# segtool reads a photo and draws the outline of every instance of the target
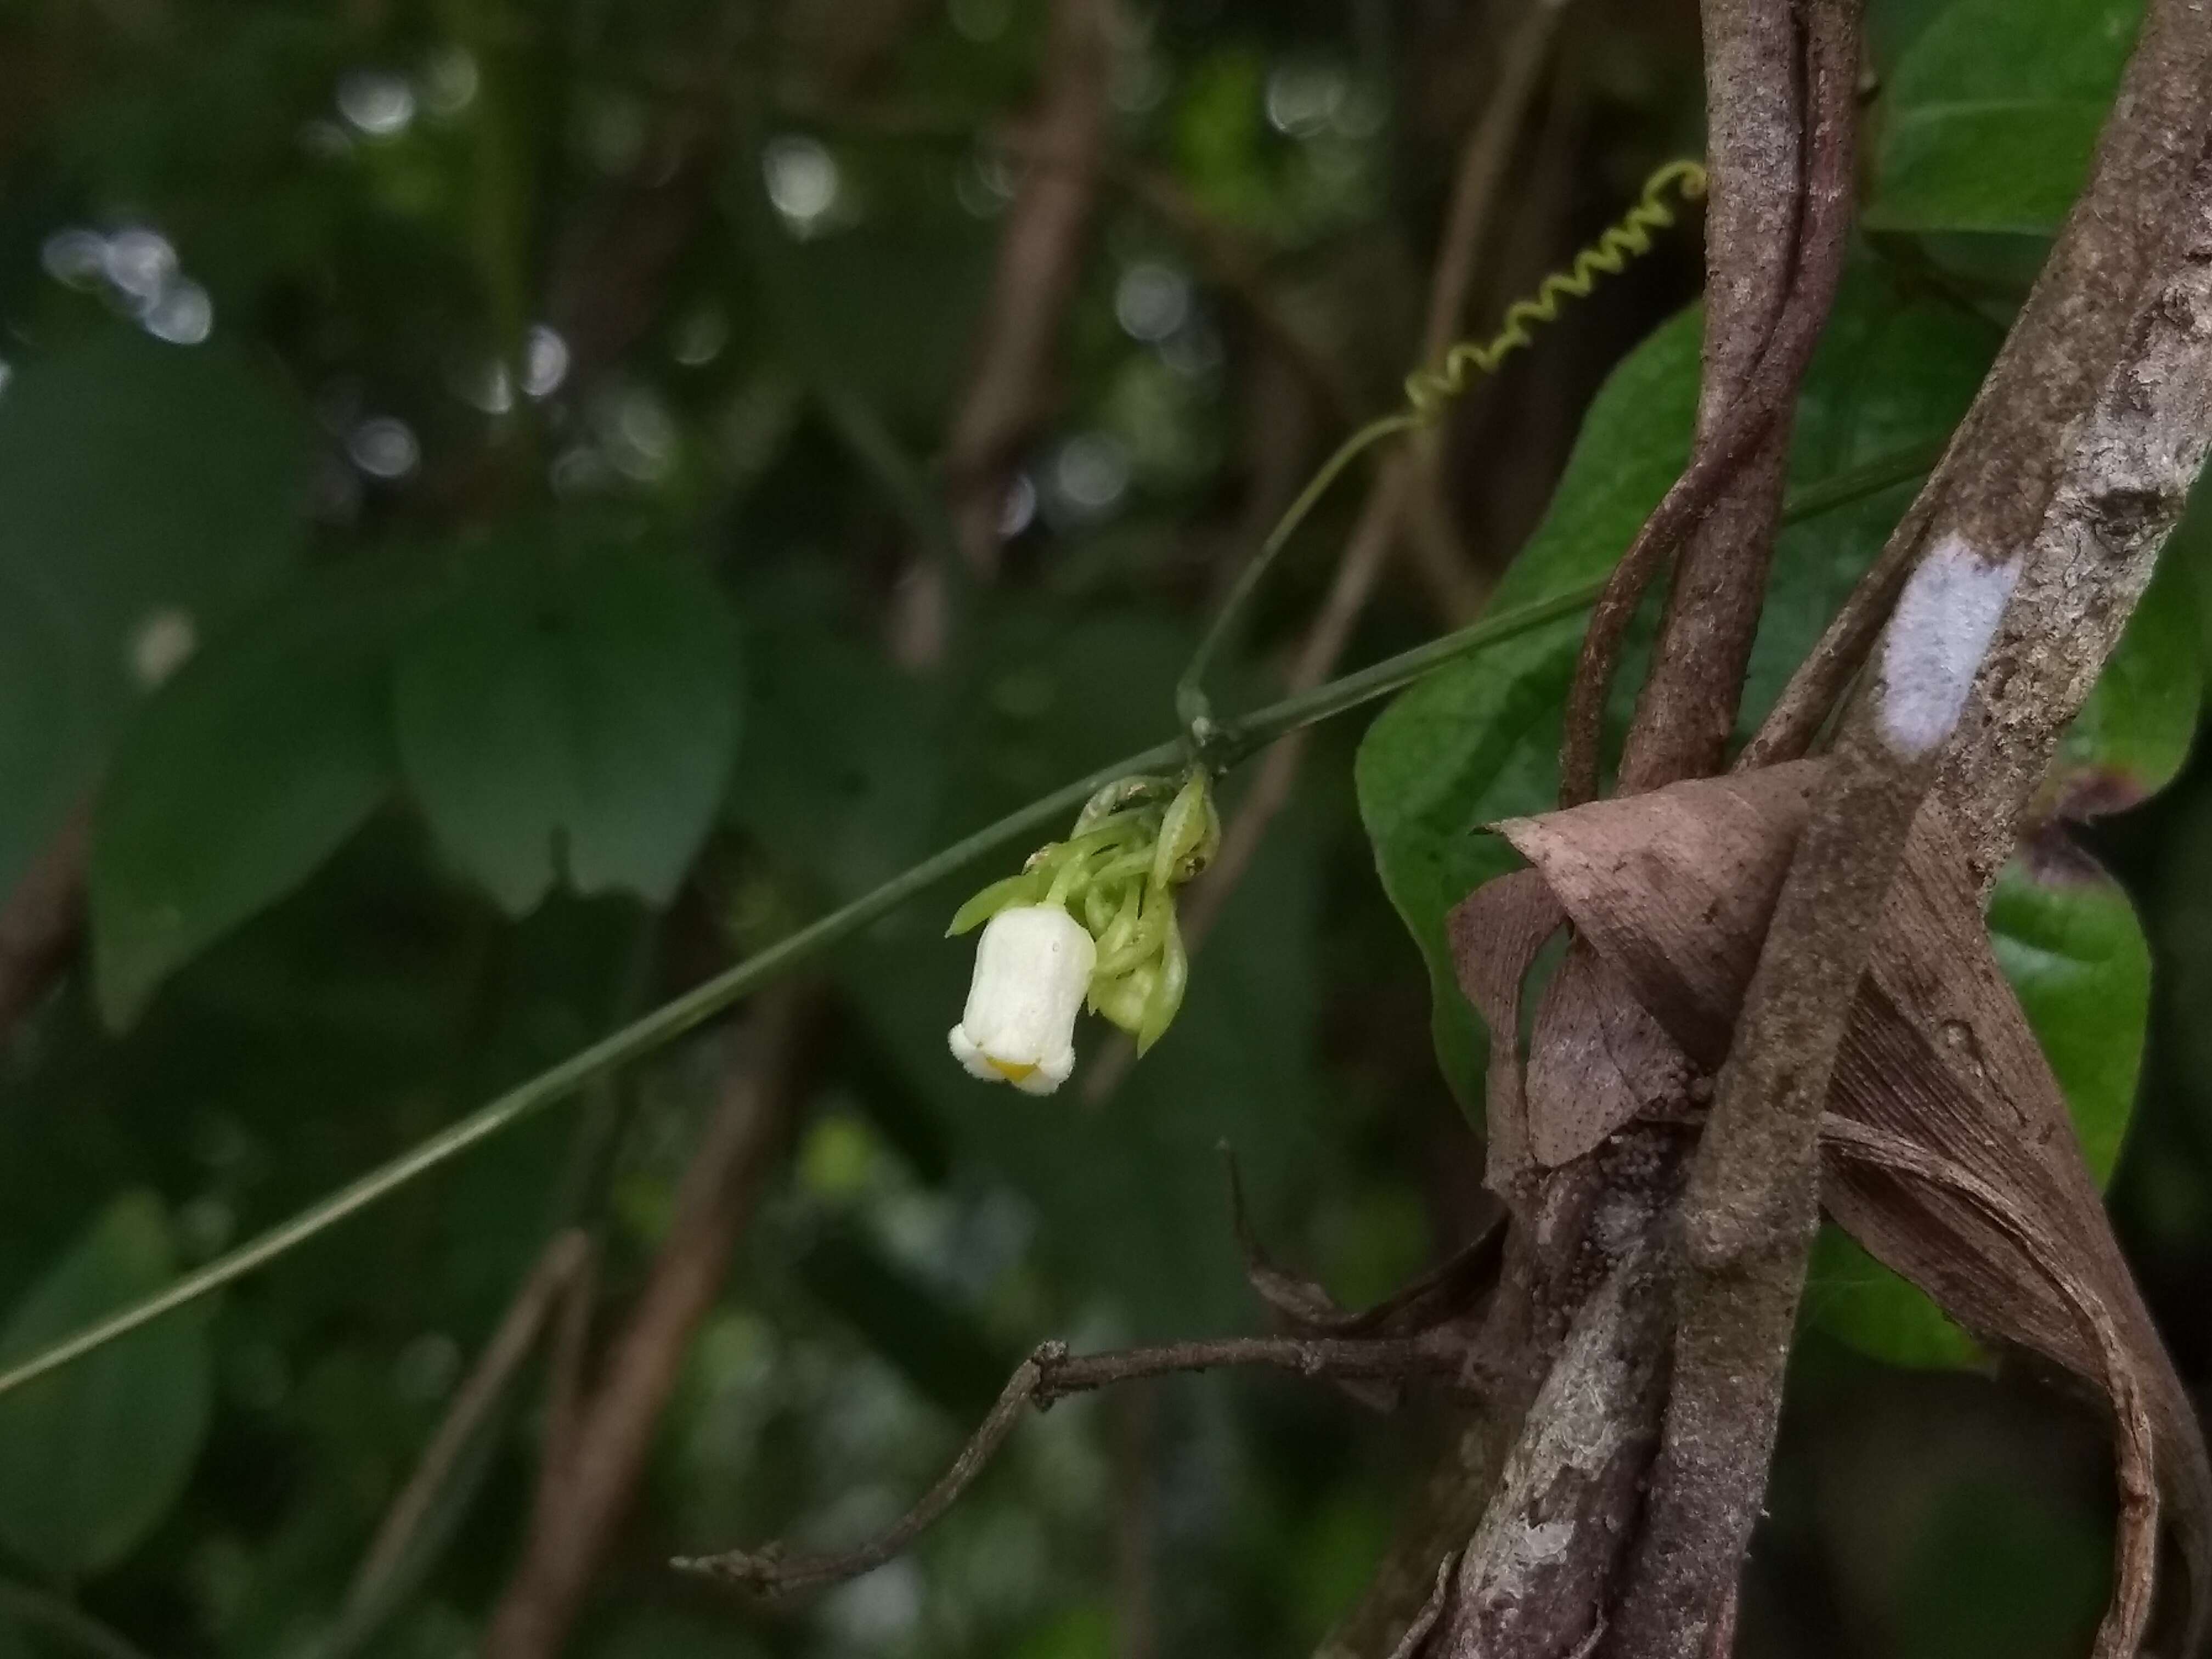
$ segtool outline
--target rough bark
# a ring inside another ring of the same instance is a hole
[[[2179,451],[2203,419],[2203,406],[2165,410],[2163,440],[2118,411],[2145,399],[2130,351],[2158,338],[2185,355],[2203,349],[2192,316],[2161,325],[2143,313],[2145,280],[2169,255],[2207,124],[2204,79],[2212,24],[2199,0],[2172,0],[2152,9],[2087,191],[1950,453],[1907,526],[1911,575],[1882,638],[1881,662],[1844,719],[1833,766],[1793,861],[1698,1152],[1684,1210],[1689,1274],[1663,1446],[1614,1651],[1692,1657],[1701,1653],[1735,1575],[1765,1484],[1789,1342],[1816,1212],[1814,1152],[1820,1117],[1854,990],[1909,831],[1955,727],[1972,676],[2031,548],[2049,562],[2042,532],[2057,517],[2073,525],[2057,541],[2078,550],[2090,515],[2111,526],[2104,472],[2121,491],[2172,466],[2142,453],[2122,465],[2113,446]],[[1987,681],[1992,710],[1942,763],[1957,793],[2008,822],[1968,824],[1987,864],[2009,845],[2010,803],[2050,758],[2041,738],[2021,741],[2013,759],[1995,758],[2001,688]],[[2019,696],[2057,696],[2092,663],[2063,646]],[[2024,631],[2011,663],[2040,660],[2062,607],[2045,603],[2017,619]],[[2114,562],[2101,603],[2124,617],[2140,582],[2129,557]],[[2110,411],[2111,441],[2087,454],[2075,441],[2094,400]],[[2092,470],[2064,504],[2056,500],[2062,477],[2077,465]],[[2156,383],[2184,392],[2197,372],[2173,368]],[[2154,553],[2160,514],[2150,513],[2141,540]],[[2040,729],[2042,715],[2021,713],[2021,727]],[[1985,767],[2006,781],[1982,785]]]
[[[1499,1475],[1496,1489],[1455,1571],[1451,1613],[1428,1648],[1441,1659],[1498,1659],[1498,1656],[1571,1654],[1602,1629],[1613,1552],[1591,1547],[1593,1535],[1615,1528],[1630,1512],[1656,1441],[1667,1352],[1667,1298],[1652,1204],[1647,1195],[1626,1187],[1608,1195],[1597,1225],[1618,1251],[1597,1290],[1581,1307]]]
[[[2112,1615],[2116,1638],[2141,1623],[2154,1521],[2154,1467],[2196,1577],[2204,1577],[2212,1484],[2191,1405],[2135,1287],[2072,1129],[2061,1090],[1996,963],[1956,832],[1939,811],[1917,823],[1899,884],[1887,900],[1820,1120],[1826,1206],[1862,1243],[1990,1341],[2027,1348],[2083,1378],[2112,1402],[2122,1482],[2121,1586]],[[1820,760],[1498,824],[1601,963],[1698,1066],[1721,1064],[1820,778],[1835,763]],[[1468,937],[1505,932],[1488,919],[1522,907],[1515,893],[1487,889],[1467,902]],[[1497,1017],[1496,972],[1471,975],[1486,1018]],[[1541,1144],[1544,1113],[1561,1109],[1529,1095],[1530,1144]]]
[[[1494,1042],[1491,1082],[1492,1185],[1516,1201],[1516,1275],[1502,1295],[1493,1337],[1528,1341],[1528,1369],[1544,1378],[1486,1514],[1462,1560],[1430,1650],[1455,1656],[1559,1655],[1603,1640],[1614,1579],[1633,1529],[1665,1397],[1671,1304],[1668,1224],[1681,1167],[1676,1137],[1628,1121],[1686,1108],[1692,1068],[1613,973],[1577,941],[1539,1008],[1525,1074],[1510,1039]],[[1820,9],[1805,39],[1791,7],[1769,0],[1732,0],[1705,8],[1712,113],[1708,319],[1696,454],[1682,483],[1638,539],[1647,575],[1679,545],[1680,566],[1658,648],[1622,761],[1621,788],[1639,792],[1717,765],[1733,719],[1779,511],[1791,404],[1834,292],[1848,220],[1856,11],[1843,4]],[[1611,660],[1597,620],[1577,672],[1581,718],[1571,715],[1562,795],[1573,799],[1595,786],[1596,720]],[[1612,615],[1620,628],[1636,604],[1632,569]],[[1486,1005],[1494,1032],[1518,1029],[1518,1014]],[[1531,942],[1549,929],[1537,905],[1524,916]],[[1517,984],[1469,989],[1518,1004]]]
[[[2203,0],[2153,0],[2100,145],[2090,178],[1974,405],[1954,434],[1944,462],[1805,663],[1798,668],[1746,759],[1759,765],[1803,754],[1869,653],[1921,552],[1934,538],[1939,511],[1992,547],[2024,544],[2041,514],[2064,453],[2063,434],[2081,416],[2118,349],[2130,301],[2162,259],[2179,191],[2200,151],[2206,126],[2203,89],[2211,71]]]
[[[2152,576],[2159,550],[2181,518],[2212,424],[2212,191],[2201,167],[2193,210],[2182,222],[2189,237],[2170,273],[2134,315],[2116,369],[2076,437],[1933,789],[1953,818],[1974,828],[1969,868],[1984,886],[1995,878],[2048,771],[2061,735],[2079,712]]]

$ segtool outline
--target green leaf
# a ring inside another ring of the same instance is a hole
[[[2025,848],[2002,872],[1989,906],[1989,921],[1995,951],[2065,1095],[2086,1161],[2100,1186],[2109,1179],[2124,1139],[2141,1070],[2149,1008],[2151,964],[2148,942],[2129,895],[2095,860],[2068,842],[2054,849],[2057,830]]]
[[[1507,846],[1474,832],[1486,822],[1540,806],[1554,791],[1560,707],[1583,625],[1576,617],[1523,636],[1430,677],[1398,698],[1374,723],[1359,750],[1355,772],[1359,803],[1385,890],[1413,932],[1431,975],[1433,1033],[1447,1079],[1470,1111],[1480,1101],[1485,1042],[1479,1021],[1458,989],[1445,936],[1445,915],[1468,892],[1519,862]],[[1661,326],[1613,373],[1592,404],[1547,518],[1498,584],[1492,604],[1502,611],[1585,585],[1609,568],[1684,465],[1695,405],[1702,318],[1692,310]]]
[[[388,789],[392,774],[387,712],[390,644],[400,596],[372,582],[322,580],[289,594],[196,658],[149,702],[125,737],[96,804],[88,882],[96,987],[102,1013],[118,1029],[134,1019],[161,981],[228,931],[299,884],[356,830]]]
[[[561,875],[582,894],[627,890],[657,906],[670,899],[709,829],[734,757],[738,723],[738,648],[729,610],[708,575],[696,566],[629,551],[491,546],[475,555],[455,591],[403,642],[395,689],[398,754],[406,781],[446,857],[514,915],[532,910]]]
[[[2178,775],[2190,751],[2204,698],[2198,595],[2185,559],[2164,557],[2094,688],[2063,740],[2043,792],[2043,801],[2062,818],[2082,818],[2127,809],[2162,790]]]
[[[58,1577],[97,1573],[120,1561],[164,1515],[184,1486],[202,1442],[210,1409],[211,1361],[204,1314],[189,1310],[154,1323],[0,1401],[0,1540],[41,1570]],[[112,1200],[93,1225],[14,1309],[0,1334],[0,1364],[12,1361],[169,1282],[174,1268],[169,1231],[160,1202],[149,1194],[132,1193]]]
[[[179,650],[208,640],[280,579],[303,544],[307,449],[301,418],[244,359],[217,343],[178,349],[133,331],[112,331],[19,367],[0,401],[0,891],[8,890],[91,783],[121,724]]]
[[[1973,1366],[1984,1362],[1984,1350],[1922,1291],[1876,1260],[1838,1225],[1823,1222],[1808,1266],[1801,1323],[1841,1341],[1865,1355],[1899,1367],[1936,1370]]]
[[[2081,186],[2140,21],[2141,0],[1960,0],[1923,31],[1905,54],[1882,103],[1875,187],[1863,218],[1869,228],[1925,233],[1947,231],[2047,234],[2056,230]]]
[[[1559,709],[1583,626],[1574,617],[1443,670],[1407,691],[1374,723],[1358,752],[1358,798],[1384,887],[1418,942],[1432,978],[1434,1036],[1447,1079],[1470,1110],[1480,1102],[1485,1042],[1479,1022],[1457,988],[1444,935],[1445,914],[1474,888],[1518,862],[1503,843],[1474,832],[1489,820],[1547,807],[1555,797]],[[1857,268],[1848,277],[1802,396],[1790,465],[1793,489],[1817,485],[1875,459],[1942,438],[1969,402],[1996,341],[1949,308],[1901,293],[1881,274]],[[1608,569],[1686,462],[1695,408],[1701,317],[1692,310],[1663,325],[1619,367],[1594,400],[1547,518],[1500,583],[1493,604],[1503,609],[1583,586]],[[1790,527],[1782,536],[1746,689],[1747,720],[1764,710],[1875,552],[1912,493],[1908,483]]]
[[[948,937],[964,935],[997,915],[1000,910],[1020,905],[1032,905],[1041,902],[1049,888],[1049,874],[1044,870],[1021,872],[994,882],[964,902],[954,915],[945,931]]]

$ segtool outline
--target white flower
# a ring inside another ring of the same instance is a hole
[[[1059,905],[1012,906],[990,919],[979,940],[975,969],[962,1021],[949,1034],[951,1050],[971,1074],[988,1081],[1006,1080],[1030,1095],[1048,1095],[1067,1079],[1073,1067],[1073,1031],[1096,963],[1097,947],[1087,931]]]

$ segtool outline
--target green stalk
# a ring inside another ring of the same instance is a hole
[[[1102,767],[962,839],[870,891],[514,1087],[392,1160],[151,1295],[45,1348],[0,1373],[0,1396],[12,1392],[157,1319],[239,1279],[492,1136],[624,1065],[645,1057],[860,930],[945,878],[1009,845],[1029,842],[1082,807],[1102,787],[1128,775],[1170,769],[1187,760],[1184,741],[1177,738]],[[1588,608],[1601,589],[1601,580],[1484,619],[1368,667],[1221,724],[1206,749],[1208,763],[1223,770],[1291,732],[1391,694],[1455,659],[1513,639]],[[1784,505],[1785,523],[1856,501],[1909,477],[1929,459],[1918,451],[1884,458],[1831,480]]]

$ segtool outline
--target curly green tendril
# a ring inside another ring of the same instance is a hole
[[[1532,329],[1556,321],[1565,300],[1587,298],[1602,276],[1618,275],[1655,245],[1654,234],[1678,222],[1673,196],[1688,203],[1702,199],[1708,187],[1708,171],[1697,161],[1679,158],[1658,168],[1646,180],[1635,205],[1563,270],[1546,276],[1534,295],[1509,307],[1499,331],[1486,341],[1462,341],[1449,347],[1436,364],[1418,368],[1405,378],[1405,406],[1357,429],[1330,455],[1283,514],[1224,602],[1176,689],[1176,711],[1194,750],[1203,752],[1212,729],[1202,679],[1229,631],[1279,552],[1345,471],[1364,452],[1391,437],[1431,428],[1478,379],[1494,374],[1507,356],[1532,343]]]

